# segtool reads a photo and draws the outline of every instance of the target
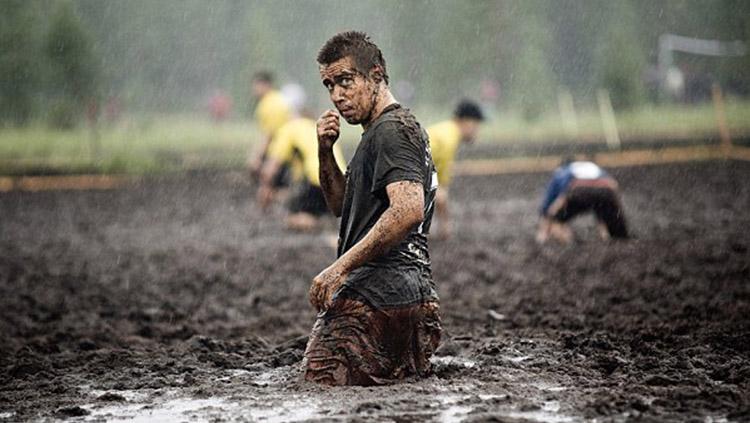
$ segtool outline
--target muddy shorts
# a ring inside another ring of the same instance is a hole
[[[350,299],[336,299],[329,310],[320,314],[314,325],[305,353],[303,368],[305,380],[328,385],[377,385],[391,383],[413,377],[424,377],[431,373],[430,357],[438,346],[442,330],[438,302],[431,302],[395,308],[377,309],[365,303]]]
[[[323,193],[320,187],[315,186],[306,181],[304,181],[296,187],[289,201],[288,208],[291,213],[307,213],[316,216],[320,216],[328,212],[327,204]]]
[[[589,211],[593,211],[599,221],[605,224],[611,237],[616,238],[627,238],[628,235],[626,223],[620,202],[616,191],[608,187],[586,186],[573,186],[565,195],[565,200],[562,206],[553,216],[554,221],[566,222],[579,215]]]

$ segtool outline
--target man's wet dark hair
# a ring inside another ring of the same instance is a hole
[[[269,84],[273,84],[273,75],[271,72],[265,71],[259,71],[254,74],[252,79],[253,81],[264,82]]]
[[[380,49],[373,43],[368,35],[363,32],[355,31],[347,31],[335,35],[326,42],[320,50],[317,57],[317,62],[322,65],[328,65],[341,59],[348,56],[352,57],[358,71],[368,77],[371,68],[378,66],[382,69],[384,82],[388,85],[389,77],[386,68],[386,62]]]
[[[454,114],[455,117],[461,119],[475,119],[479,121],[483,121],[485,119],[483,114],[479,105],[472,101],[468,100],[462,100],[456,107]]]

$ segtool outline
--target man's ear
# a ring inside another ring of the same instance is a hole
[[[375,65],[370,71],[370,75],[371,79],[378,83],[382,82],[384,80],[382,67],[379,65]]]

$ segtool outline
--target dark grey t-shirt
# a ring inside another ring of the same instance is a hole
[[[427,239],[433,212],[437,179],[429,148],[428,136],[411,113],[396,103],[387,107],[378,119],[364,132],[346,173],[346,186],[339,239],[338,256],[342,255],[365,236],[389,206],[389,200],[385,189],[388,184],[400,181],[412,181],[421,183],[424,190],[425,208],[424,221],[410,232],[403,241],[383,255],[353,271],[337,295],[366,302],[377,308],[402,306],[437,300],[437,295],[432,278]]]

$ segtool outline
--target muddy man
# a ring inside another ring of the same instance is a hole
[[[386,63],[379,48],[364,33],[354,31],[337,34],[326,42],[318,54],[320,77],[336,109],[326,111],[317,122],[320,183],[329,209],[341,219],[337,259],[313,279],[309,294],[311,303],[319,312],[305,353],[304,376],[306,380],[329,385],[372,385],[428,375],[431,370],[429,359],[438,345],[441,333],[438,298],[432,277],[427,239],[433,212],[437,180],[426,133],[410,112],[397,103],[389,89]],[[344,175],[336,164],[333,147],[340,133],[340,116],[350,124],[362,126],[364,133]]]

